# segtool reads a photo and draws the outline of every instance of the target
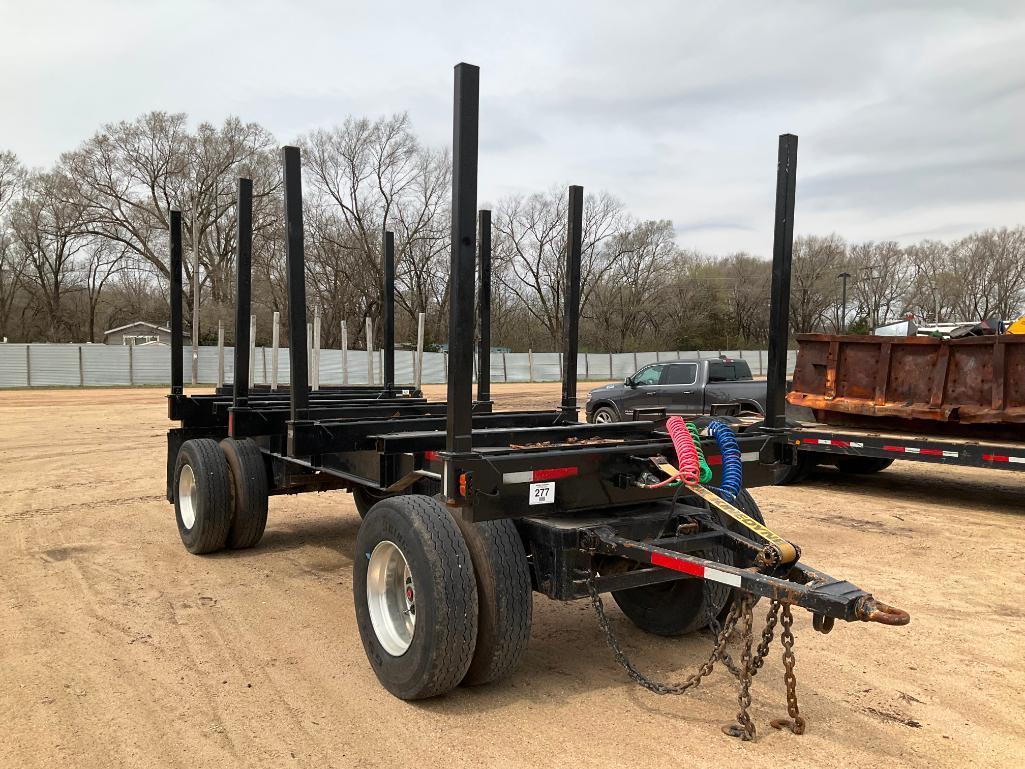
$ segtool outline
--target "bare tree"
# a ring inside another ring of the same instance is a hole
[[[544,329],[546,342],[558,347],[562,336],[567,214],[567,197],[563,190],[551,190],[546,193],[508,198],[500,204],[493,219],[495,275],[505,288],[521,302],[526,310]],[[592,292],[604,279],[619,255],[615,235],[623,231],[624,213],[621,205],[615,198],[603,192],[585,197],[582,237],[581,276],[581,308],[587,308]]]
[[[100,302],[109,283],[119,274],[130,267],[128,247],[123,244],[93,237],[88,243],[79,267],[80,276],[79,283],[85,288],[87,304],[87,328],[86,341],[97,342],[97,314]]]
[[[790,320],[792,333],[798,333],[822,330],[829,317],[831,310],[840,304],[841,285],[838,276],[845,268],[847,256],[846,242],[836,234],[828,236],[799,236],[794,242],[791,284]]]
[[[593,286],[583,317],[594,321],[598,328],[598,336],[604,343],[603,348],[609,351],[622,350],[639,343],[647,336],[659,334],[660,318],[667,286],[666,276],[677,250],[671,221],[643,221],[609,238],[609,250],[617,255],[610,263],[604,278]]]
[[[908,253],[893,241],[870,241],[850,246],[850,272],[854,274],[853,293],[861,308],[873,328],[901,317],[908,311],[908,295],[913,284],[914,272]]]
[[[15,233],[28,258],[25,277],[45,321],[43,333],[48,341],[62,341],[77,336],[76,330],[65,314],[65,296],[78,288],[77,277],[74,269],[76,256],[85,245],[87,239],[82,235],[83,217],[81,206],[69,201],[71,181],[59,171],[33,175],[27,181],[25,194],[16,204],[12,213]]]

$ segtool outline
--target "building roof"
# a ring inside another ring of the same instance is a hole
[[[104,331],[104,335],[108,335],[120,331],[139,326],[145,326],[153,329],[159,331],[170,333],[170,329],[162,326],[143,321],[136,321],[134,322]]]

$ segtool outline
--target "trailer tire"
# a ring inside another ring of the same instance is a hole
[[[226,438],[219,443],[228,465],[232,483],[233,515],[226,542],[227,547],[234,549],[247,549],[255,546],[263,536],[267,521],[269,496],[267,470],[261,451],[251,439],[238,440]]]
[[[365,518],[369,511],[377,502],[407,493],[405,491],[397,493],[388,493],[369,489],[365,487],[355,487],[351,492],[354,504],[361,518]]]
[[[720,583],[696,579],[680,579],[673,581],[613,592],[612,596],[626,616],[640,629],[662,636],[680,636],[700,630],[708,625],[706,602],[711,599],[711,614],[721,621],[729,613],[735,590]],[[735,506],[759,522],[765,523],[757,504],[746,489],[742,489],[734,502]],[[736,564],[731,550],[721,547],[715,547],[706,551],[698,551],[696,555],[727,564],[745,566],[750,564]],[[737,522],[722,520],[725,527],[740,531],[742,527]]]
[[[231,480],[227,461],[217,441],[205,438],[189,440],[182,444],[175,462],[174,485],[174,502],[177,525],[182,542],[191,554],[204,554],[221,550],[225,546],[232,517]]]
[[[474,524],[455,517],[461,530],[472,560],[478,599],[478,626],[476,643],[470,667],[462,681],[463,685],[475,686],[490,683],[506,677],[515,671],[523,657],[530,637],[533,599],[529,568],[523,544],[515,525],[509,520],[497,520]]]
[[[446,508],[436,500],[422,495],[399,495],[378,501],[366,515],[357,535],[353,584],[356,621],[367,656],[382,686],[402,700],[415,700],[443,694],[457,686],[464,679],[472,661],[477,634],[478,602],[471,556],[458,524]]]
[[[838,457],[835,459],[835,465],[840,472],[850,474],[856,474],[860,475],[876,473],[881,471],[891,466],[894,460],[887,458],[852,456]]]

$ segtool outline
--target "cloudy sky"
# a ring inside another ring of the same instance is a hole
[[[220,122],[228,113],[261,122],[285,144],[306,130],[339,122],[347,115],[409,111],[418,134],[434,145],[451,141],[451,67],[461,60],[481,65],[481,201],[494,201],[507,194],[575,183],[615,193],[637,217],[672,219],[681,245],[718,253],[746,250],[766,256],[770,250],[777,134],[800,134],[797,232],[842,234],[851,239],[952,238],[979,228],[1025,224],[1025,4],[1018,2],[678,2],[451,2],[385,3],[330,1],[76,0],[72,2],[0,0],[3,33],[0,48],[0,149],[12,149],[29,165],[46,166],[106,122],[132,118],[148,110],[186,111],[193,119]]]

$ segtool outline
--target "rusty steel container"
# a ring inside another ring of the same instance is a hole
[[[819,422],[842,425],[918,428],[949,434],[1025,438],[1019,425],[1025,421],[1025,335],[982,336],[948,340],[925,337],[848,336],[817,334],[797,335],[799,346],[793,385],[786,399],[791,405],[811,408]]]

